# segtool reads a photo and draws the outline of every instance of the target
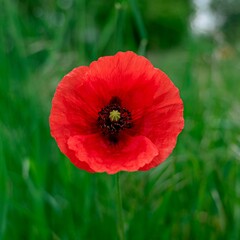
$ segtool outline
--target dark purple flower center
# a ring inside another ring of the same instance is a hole
[[[119,132],[125,129],[129,129],[133,126],[132,121],[131,113],[125,108],[124,109],[121,105],[121,101],[119,97],[113,96],[108,105],[103,108],[102,109],[98,114],[97,125],[100,128],[103,135],[105,137],[112,143],[116,144],[119,140]]]

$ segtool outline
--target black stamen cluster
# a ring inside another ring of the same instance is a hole
[[[132,119],[131,114],[127,109],[122,107],[121,104],[121,100],[117,97],[112,97],[109,104],[102,109],[98,114],[97,124],[99,128],[100,128],[103,135],[107,138],[108,138],[111,143],[117,143],[119,139],[118,140],[119,133],[121,130],[128,129],[132,127]],[[117,121],[113,121],[109,118],[110,112],[114,111],[112,110],[118,111],[120,114],[120,119]]]

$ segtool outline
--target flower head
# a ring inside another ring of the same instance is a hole
[[[74,69],[64,77],[58,86],[52,102],[52,107],[50,117],[50,124],[51,134],[55,139],[61,151],[78,167],[90,172],[105,172],[113,174],[119,171],[127,171],[148,170],[158,165],[167,158],[175,146],[178,135],[183,128],[184,123],[183,116],[183,103],[177,89],[165,73],[156,68],[145,58],[130,52],[119,52],[114,56],[102,57],[91,63],[89,67],[83,66]]]

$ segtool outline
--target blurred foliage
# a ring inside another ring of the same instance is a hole
[[[227,40],[233,43],[237,43],[239,42],[240,34],[240,1],[238,0],[212,0],[211,5],[212,8],[218,15],[223,22],[221,26],[221,31],[223,32],[226,39]]]
[[[191,12],[191,5],[190,0],[168,1],[139,1],[139,4],[136,0],[122,1],[117,2],[113,0],[93,1],[54,0],[48,1],[19,1],[15,8],[20,21],[19,23],[27,43],[32,45],[31,49],[35,47],[39,49],[45,44],[51,44],[50,41],[56,39],[56,28],[61,28],[64,39],[57,39],[59,46],[62,44],[62,50],[66,51],[74,48],[81,50],[83,43],[87,44],[86,48],[87,54],[93,57],[93,58],[101,52],[109,53],[108,49],[119,47],[126,49],[130,47],[136,50],[141,40],[149,38],[149,49],[162,48],[169,48],[178,45],[183,40],[187,33],[189,17]],[[41,57],[44,57],[44,49],[41,49]],[[34,38],[38,38],[38,42],[33,44]],[[130,36],[127,38],[122,38],[126,35]],[[112,41],[112,39],[117,39],[117,41]],[[79,20],[77,23],[74,18]],[[41,39],[45,42],[40,43]],[[142,11],[143,17],[140,16]],[[78,29],[85,29],[81,31]],[[144,25],[146,25],[147,31]]]
[[[141,6],[146,26],[148,30],[149,34],[149,45],[150,49],[169,48],[173,47],[181,43],[183,39],[187,38],[188,32],[188,25],[190,16],[193,10],[191,6],[191,0],[179,0],[177,1],[173,0],[163,1],[165,0],[155,1],[150,1],[144,0]]]

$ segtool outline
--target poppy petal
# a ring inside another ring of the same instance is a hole
[[[106,172],[109,174],[113,174],[119,171],[137,171],[138,169],[151,162],[154,157],[158,155],[158,150],[154,144],[147,138],[143,136],[137,136],[133,137],[129,136],[125,136],[125,138],[123,142],[119,144],[110,146],[107,142],[103,140],[102,136],[98,134],[91,134],[93,135],[81,136],[83,135],[74,136],[69,138],[68,143],[69,149],[73,150],[77,158],[82,161],[86,161],[90,168],[97,172]]]
[[[110,56],[100,58],[92,63],[91,64],[87,76],[87,81],[91,86],[94,90],[95,95],[99,97],[97,98],[105,101],[102,101],[103,106],[107,104],[112,97],[113,96],[117,96],[122,100],[122,104],[131,111],[136,111],[139,109],[143,109],[148,106],[150,106],[153,100],[153,96],[157,90],[159,86],[155,80],[155,73],[154,68],[150,61],[143,57],[139,56],[134,53],[129,51],[130,52],[121,52],[117,53],[114,57]]]
[[[161,85],[165,87],[165,91],[159,90],[155,95],[153,104],[148,110],[144,117],[144,121],[142,121],[141,129],[138,130],[139,132],[153,141],[159,149],[159,154],[151,163],[144,166],[141,170],[147,170],[158,165],[170,155],[176,144],[177,137],[182,130],[184,126],[183,111],[183,103],[179,95],[179,91],[165,74],[161,72]]]
[[[67,142],[68,138],[73,134],[71,133],[77,133],[81,132],[85,133],[90,131],[89,124],[89,119],[87,114],[82,112],[84,110],[76,107],[79,106],[79,101],[78,96],[77,87],[82,85],[84,81],[84,76],[89,67],[80,67],[74,69],[67,75],[63,79],[58,86],[53,99],[51,112],[49,120],[50,124],[51,134],[55,139],[61,151],[70,158],[72,162],[80,168],[87,170],[85,171],[94,172],[85,162],[81,162],[77,160],[73,152],[68,149]]]

